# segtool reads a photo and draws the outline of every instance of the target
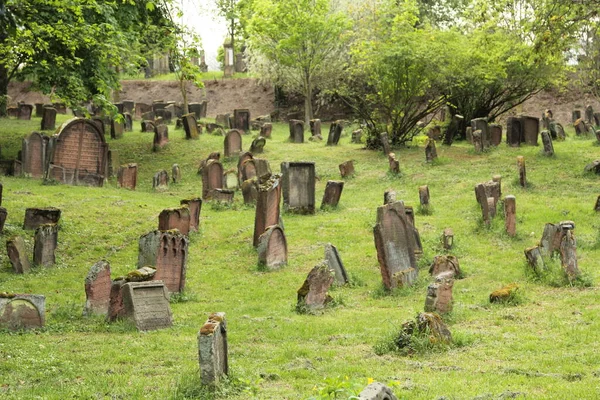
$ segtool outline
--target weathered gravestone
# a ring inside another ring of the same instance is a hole
[[[449,250],[452,249],[454,240],[454,234],[452,229],[451,228],[447,228],[443,230],[441,242],[442,240],[442,246],[445,250]]]
[[[399,174],[400,172],[399,164],[399,160],[396,159],[395,153],[389,153],[388,156],[389,169],[390,173],[395,174]]]
[[[526,174],[526,170],[525,161],[523,156],[518,156],[517,159],[517,165],[519,172],[519,182],[521,187],[526,188],[527,184]]]
[[[172,165],[172,173],[171,178],[173,183],[180,183],[181,181],[181,171],[178,164],[177,165],[176,163]]]
[[[154,100],[152,104],[152,111],[156,112],[156,111],[160,110],[164,110],[167,105],[163,100]]]
[[[157,110],[154,112],[155,116],[155,120],[168,125],[172,123],[172,116],[171,112],[166,109],[159,109],[161,110]]]
[[[227,329],[225,313],[220,312],[211,314],[206,322],[201,328],[198,334],[199,361],[202,385],[216,385],[222,377],[228,375],[228,356]]]
[[[426,212],[429,210],[430,202],[430,194],[429,189],[427,185],[423,185],[418,188],[419,193],[419,197],[421,210]]]
[[[304,123],[303,121],[291,119],[289,122],[289,140],[294,143],[304,143]]]
[[[258,264],[265,267],[269,270],[274,270],[286,265],[288,256],[287,243],[284,231],[279,225],[273,225],[268,227],[264,233],[260,235],[257,249],[258,255]]]
[[[585,111],[585,121],[589,124],[593,124],[594,122],[594,111],[592,106],[591,105],[587,105]]]
[[[324,258],[330,269],[334,273],[336,285],[344,285],[349,282],[348,276],[338,251],[336,247],[329,242],[325,247]]]
[[[490,137],[491,145],[494,146],[499,146],[502,141],[502,126],[498,124],[491,124],[489,125],[490,133]]]
[[[198,119],[202,118],[201,114],[201,110],[202,106],[200,103],[196,102],[193,102],[188,104],[188,109],[189,113],[191,113],[195,115],[196,119]]]
[[[169,294],[163,282],[159,281],[152,281],[150,282],[131,282],[124,284],[122,288],[124,311],[123,317],[127,318],[132,320],[138,330],[145,331],[166,328],[172,326],[172,315],[169,302]]]
[[[411,286],[417,278],[418,272],[415,254],[415,236],[413,231],[413,227],[407,216],[403,202],[396,202],[378,207],[377,212],[377,222],[373,229],[375,245],[383,282],[386,288],[390,289],[402,286]]]
[[[229,131],[226,135],[224,139],[224,157],[230,157],[237,156],[242,150],[242,136],[240,130],[234,129]]]
[[[538,146],[539,126],[539,118],[530,116],[521,116],[523,130],[522,133],[522,141],[529,145]]]
[[[145,103],[135,103],[135,115],[136,119],[141,119],[143,114],[147,113],[152,111],[152,106],[149,105]]]
[[[241,174],[239,177],[242,182],[254,178],[259,178],[271,175],[271,171],[269,163],[267,159],[251,158],[253,159],[248,159],[241,164]]]
[[[442,274],[447,274],[452,277],[456,278],[460,278],[462,274],[459,263],[457,257],[450,255],[439,255],[434,257],[433,261],[429,269],[429,272],[431,276],[435,277]]]
[[[495,198],[490,196],[488,191],[486,189],[486,184],[480,183],[475,186],[475,193],[476,199],[479,204],[481,208],[482,214],[482,218],[486,226],[490,226],[491,220],[496,214],[496,206],[497,202]]]
[[[257,202],[258,194],[258,182],[257,178],[252,178],[254,179],[249,179],[243,182],[241,186],[244,204],[254,204]]]
[[[167,145],[169,141],[168,132],[168,126],[164,124],[159,124],[154,128],[153,151],[157,151]]]
[[[33,112],[33,105],[20,103],[18,107],[18,118],[21,120],[30,120]]]
[[[505,197],[504,202],[505,227],[505,230],[509,236],[516,236],[516,200],[515,196],[509,195]]]
[[[462,115],[457,114],[452,116],[451,120],[443,134],[443,144],[446,145],[451,146],[453,142],[454,138],[458,133],[461,125],[464,118]]]
[[[472,132],[472,128],[471,126],[467,126],[465,129],[465,137],[467,142],[471,144],[473,144]]]
[[[44,327],[45,323],[45,296],[41,295],[21,294],[14,294],[2,293],[0,296],[0,328],[3,328],[15,331],[16,330],[38,328]]]
[[[521,119],[517,117],[509,117],[507,120],[507,124],[506,141],[510,147],[520,147],[521,139],[523,135],[523,123]]]
[[[33,261],[35,265],[47,267],[55,264],[55,251],[57,246],[58,234],[58,225],[54,224],[45,224],[40,226],[35,230],[34,243],[34,248]]]
[[[132,190],[136,190],[137,181],[137,177],[138,167],[136,163],[128,163],[130,164],[121,165],[117,173],[117,181],[118,187],[126,188]]]
[[[545,269],[545,264],[543,260],[542,254],[539,246],[534,246],[524,250],[524,253],[527,260],[528,264],[537,275],[541,274]]]
[[[154,176],[153,177],[153,189],[160,190],[164,190],[168,189],[169,180],[169,176],[167,171],[166,170],[163,170],[156,172]]]
[[[233,190],[225,189],[221,188],[217,188],[212,191],[212,200],[214,200],[217,202],[228,203],[232,203],[234,200],[235,191]]]
[[[123,112],[124,124],[124,130],[127,132],[131,132],[133,129],[133,119],[130,113],[126,112],[124,114]]]
[[[35,117],[40,118],[42,118],[44,105],[43,103],[35,103]]]
[[[239,187],[239,183],[238,176],[236,170],[232,168],[224,172],[223,180],[224,188],[233,190],[237,190]]]
[[[99,261],[91,267],[85,279],[84,288],[85,286],[86,301],[83,314],[88,316],[95,315],[107,315],[110,301],[111,283],[110,273],[111,274],[110,264],[106,261]]]
[[[260,136],[266,138],[271,138],[272,130],[272,124],[270,123],[265,123],[261,126],[260,131]]]
[[[373,382],[366,387],[359,395],[357,399],[360,400],[397,400],[399,399],[395,396],[390,388],[383,384],[378,382]]]
[[[416,228],[415,224],[415,220],[414,211],[412,206],[405,206],[405,213],[410,224],[412,229],[415,241],[415,255],[419,255],[423,253],[423,250],[419,232]]]
[[[310,272],[301,288],[297,292],[297,308],[300,310],[306,310],[310,311],[324,308],[332,299],[328,292],[334,280],[334,275],[326,261],[323,261],[312,269]]]
[[[281,162],[283,198],[284,210],[304,214],[314,214],[315,210],[315,162]]]
[[[216,124],[217,124],[227,129],[229,129],[233,128],[233,125],[230,120],[230,114],[217,114],[216,118],[215,119]]]
[[[579,119],[581,119],[581,111],[579,110],[573,110],[572,113],[572,123],[574,123]]]
[[[576,242],[575,237],[572,231],[576,225],[571,221],[562,221],[560,225],[562,232],[562,237],[560,245],[560,252],[561,264],[567,275],[570,282],[578,278],[581,274],[578,265],[576,251]]]
[[[3,231],[4,226],[8,213],[6,209],[2,207],[0,207],[0,234],[4,232]]]
[[[264,147],[266,144],[266,139],[260,136],[258,137],[252,141],[250,149],[250,152],[254,154],[261,153],[263,153],[264,149]]]
[[[40,178],[44,177],[46,172],[49,153],[49,142],[50,138],[37,132],[32,132],[27,138],[23,139],[21,154],[22,170],[23,174],[35,178]]]
[[[310,126],[311,136],[321,136],[321,120],[319,119],[313,119],[309,121]]]
[[[281,185],[281,180],[279,175],[275,174],[258,184],[257,193],[253,240],[253,244],[256,248],[259,244],[260,236],[264,233],[268,226],[279,225],[280,215]]]
[[[213,198],[215,190],[223,188],[223,169],[222,165],[219,161],[215,160],[208,160],[202,170],[202,200],[209,200]]]
[[[120,121],[115,119],[111,119],[111,138],[114,139],[119,139],[123,137],[124,126],[124,116],[122,116],[123,119]]]
[[[488,124],[488,118],[476,118],[471,120],[471,126],[473,135],[476,131],[481,131],[481,138],[482,150],[488,149],[491,144],[490,132]],[[474,134],[472,138],[474,139]]]
[[[233,128],[242,130],[244,132],[250,131],[250,111],[247,109],[234,109],[234,116],[233,118],[234,124]]]
[[[328,180],[326,186],[321,205],[321,209],[324,209],[326,207],[337,207],[343,190],[344,185],[344,181],[338,181]]]
[[[428,138],[426,142],[425,149],[426,162],[431,163],[435,159],[438,157],[437,152],[435,141],[433,138]]]
[[[135,106],[135,102],[132,100],[124,100],[123,102],[122,100],[123,108],[123,113],[129,113],[130,115],[134,113]]]
[[[362,141],[362,131],[363,130],[359,129],[352,132],[351,141],[351,143],[360,144]]]
[[[180,292],[184,290],[186,276],[188,249],[189,241],[186,236],[176,231],[160,231],[156,230],[140,237],[138,245],[138,269],[147,266],[152,266],[157,270],[153,280],[162,280],[170,292]]]
[[[180,205],[187,205],[189,209],[190,213],[190,220],[189,231],[198,231],[199,227],[199,221],[201,210],[202,204],[202,200],[199,198],[191,198],[189,199],[185,199],[180,201]]]
[[[155,132],[155,129],[157,125],[153,120],[143,120],[141,123],[141,131],[144,132]],[[163,124],[158,124],[161,125]]]
[[[111,176],[109,177],[115,176],[115,170],[117,173],[120,166],[120,160],[118,151],[109,149],[107,153],[107,157],[106,176]]]
[[[435,283],[429,285],[427,289],[427,298],[426,296],[424,311],[429,312],[434,312],[444,314],[452,311],[453,299],[452,291],[454,283],[453,273],[450,272],[437,275],[436,278]]]
[[[594,211],[599,212],[600,212],[600,194],[597,198],[594,208]],[[1,225],[0,227],[0,233],[1,231]]]
[[[7,240],[6,245],[7,255],[15,273],[22,274],[30,272],[30,263],[27,254],[24,241],[22,237],[17,236]]]
[[[343,126],[340,121],[336,121],[331,123],[328,136],[327,143],[330,146],[337,145],[341,136],[343,128]]]
[[[177,229],[181,234],[185,235],[189,234],[190,223],[191,217],[189,208],[185,205],[178,208],[171,208],[162,210],[158,218],[158,230],[163,231],[167,231]]]
[[[60,127],[58,136],[53,139],[53,149],[48,171],[48,177],[67,184],[96,186],[101,187],[104,182],[108,160],[108,147],[102,134],[94,123],[89,120],[81,119],[73,119],[66,122]]]
[[[384,205],[389,204],[396,202],[397,193],[394,190],[390,189],[389,189],[384,192],[384,199],[383,203]]]
[[[49,107],[44,107],[41,122],[41,129],[42,131],[47,130],[54,130],[56,127],[56,119],[57,111],[55,108]]]
[[[594,160],[594,161],[588,164],[584,167],[584,172],[592,172],[596,174],[600,174],[600,159],[596,160]]]
[[[342,178],[349,177],[353,176],[355,172],[353,162],[352,160],[348,160],[339,165],[339,167],[340,173]]]
[[[186,139],[198,139],[199,137],[197,122],[194,114],[190,114],[186,114],[182,116],[182,121],[186,136]]]
[[[554,149],[552,139],[550,134],[549,131],[545,130],[541,132],[542,141],[543,145],[543,154],[547,156],[553,156],[554,154]]]
[[[211,152],[206,159],[201,161],[199,165],[198,172],[196,172],[200,175],[202,174],[203,170],[207,163],[211,160],[215,160],[219,161],[220,159],[220,152]]]
[[[480,130],[476,130],[472,132],[471,140],[474,147],[475,152],[480,153],[484,151],[483,132]]]
[[[559,250],[563,235],[563,231],[559,224],[545,223],[544,229],[540,243],[540,250],[544,256],[552,256],[555,252]]]
[[[245,169],[246,168],[244,165],[246,161],[253,159],[253,154],[250,152],[245,152],[239,156],[237,167],[239,184],[241,187],[241,184],[246,180],[251,178],[245,178],[244,172],[245,173]]]
[[[57,208],[51,207],[45,208],[26,208],[23,229],[26,230],[33,230],[37,229],[40,225],[47,224],[57,224],[60,218],[61,214],[61,210]]]

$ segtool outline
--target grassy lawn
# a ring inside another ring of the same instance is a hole
[[[600,397],[600,308],[598,286],[600,275],[600,215],[592,210],[600,190],[600,176],[582,173],[586,164],[600,157],[600,149],[592,138],[576,139],[571,128],[566,142],[554,142],[556,157],[541,156],[542,146],[510,148],[504,144],[486,154],[476,154],[466,142],[438,148],[439,160],[427,165],[423,145],[395,150],[402,171],[400,176],[389,175],[387,156],[350,143],[350,128],[346,129],[338,147],[326,147],[325,142],[287,143],[287,124],[276,124],[263,156],[277,173],[283,161],[316,161],[318,207],[327,181],[340,178],[338,164],[353,159],[357,176],[347,179],[339,207],[310,216],[283,214],[290,263],[277,272],[261,272],[252,243],[254,208],[243,204],[240,191],[231,207],[203,204],[200,232],[190,234],[186,295],[171,304],[175,323],[171,329],[140,333],[127,322],[108,324],[101,318],[83,318],[84,279],[90,267],[101,258],[110,262],[114,277],[135,269],[138,237],[156,228],[159,211],[180,205],[178,200],[201,194],[201,177],[196,174],[199,162],[213,151],[223,151],[223,137],[204,134],[197,141],[185,141],[184,131],[169,127],[170,144],[157,154],[151,151],[153,134],[141,132],[138,120],[133,131],[118,141],[107,138],[110,148],[118,152],[121,163],[139,163],[138,190],[117,189],[114,177],[102,188],[44,185],[38,180],[2,176],[4,193],[2,205],[9,213],[0,247],[0,291],[46,295],[46,328],[27,332],[0,332],[0,397],[5,399],[46,398],[124,399],[155,398],[306,399],[330,388],[350,386],[364,387],[371,379],[394,385],[397,397],[410,399],[593,398]],[[454,229],[455,246],[451,253],[457,256],[466,277],[454,284],[454,311],[445,318],[458,344],[449,349],[402,356],[394,353],[376,354],[376,349],[400,329],[401,323],[423,310],[431,260],[443,252],[439,238],[446,227]],[[418,186],[430,185],[432,214],[415,216],[424,246],[417,285],[388,294],[382,288],[372,230],[385,189],[394,189],[405,203],[418,209]],[[31,252],[34,234],[21,230],[25,208],[52,206],[62,209],[56,267],[35,269],[28,275],[14,275],[3,245],[11,235],[23,235]],[[579,265],[591,287],[561,285],[560,262],[552,263],[557,272],[552,279],[536,279],[527,272],[523,250],[538,243],[546,222],[575,221]],[[336,245],[354,285],[330,291],[338,305],[317,316],[295,313],[296,292],[312,267],[321,260],[326,242]],[[197,333],[210,312],[225,311],[228,319],[229,359],[233,378],[212,395],[199,386]],[[501,207],[489,230],[483,226],[473,190],[475,184],[490,180],[493,174],[502,174],[502,195],[515,194],[517,206],[517,237],[506,236]],[[30,121],[0,120],[0,142],[3,158],[15,158],[23,137],[39,127],[40,119]],[[152,175],[163,168],[170,172],[172,163],[179,163],[183,181],[158,194],[152,190]],[[519,305],[489,305],[488,296],[494,290],[512,282],[519,284]],[[529,188],[519,188],[516,156],[525,156]],[[236,167],[237,159],[224,160],[224,170]],[[250,147],[251,135],[245,135],[243,149]]]

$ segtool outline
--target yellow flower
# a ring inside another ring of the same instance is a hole
[[[367,379],[367,383],[368,385],[374,382],[374,379],[370,377]]]

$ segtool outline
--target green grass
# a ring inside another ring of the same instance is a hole
[[[102,188],[44,185],[34,179],[3,177],[4,196],[2,205],[9,213],[2,239],[23,234],[31,251],[33,244],[32,233],[21,230],[25,207],[56,206],[62,210],[56,266],[17,276],[13,273],[4,250],[0,251],[0,291],[45,294],[47,307],[47,327],[36,332],[0,332],[0,397],[7,399],[40,398],[153,398],[306,399],[339,387],[348,393],[371,380],[396,383],[397,397],[415,399],[508,398],[513,395],[539,399],[597,398],[600,381],[600,307],[598,300],[600,245],[600,217],[592,209],[600,189],[599,176],[582,173],[585,164],[600,157],[594,138],[574,140],[572,130],[566,142],[554,142],[556,157],[543,157],[540,147],[509,148],[504,144],[486,154],[474,154],[468,144],[438,145],[439,161],[427,165],[423,146],[395,150],[402,174],[390,176],[386,156],[351,143],[349,127],[336,148],[321,143],[289,144],[286,125],[277,123],[263,155],[276,173],[282,161],[315,160],[318,179],[316,190],[318,208],[327,180],[339,179],[338,164],[353,159],[357,175],[346,181],[339,207],[309,216],[283,214],[289,252],[289,265],[276,272],[260,272],[252,242],[254,209],[243,205],[240,191],[233,207],[203,205],[200,232],[191,234],[186,291],[171,302],[175,323],[171,329],[141,333],[126,322],[108,324],[101,318],[83,318],[84,279],[90,267],[103,257],[110,262],[114,277],[136,268],[138,237],[156,228],[159,211],[179,205],[179,200],[201,194],[201,178],[196,174],[199,162],[213,151],[223,151],[223,137],[205,134],[195,141],[185,141],[183,131],[169,127],[170,144],[160,152],[152,153],[152,134],[140,132],[137,120],[135,130],[119,140],[106,139],[118,153],[121,163],[136,162],[140,165],[137,191],[117,189],[114,177]],[[444,253],[439,242],[443,229],[449,227],[455,232],[455,247],[450,253],[458,257],[465,278],[454,283],[454,310],[446,319],[457,345],[447,349],[404,356],[392,353],[377,355],[373,347],[400,329],[401,324],[423,310],[428,281],[427,268],[435,255]],[[371,229],[385,190],[392,188],[407,205],[418,206],[418,186],[428,184],[431,195],[431,213],[417,213],[416,222],[424,246],[418,285],[390,293],[383,290]],[[560,285],[560,269],[549,278],[533,279],[524,267],[523,250],[539,242],[545,223],[575,220],[579,265],[591,287]],[[338,305],[315,316],[295,313],[296,292],[310,271],[322,258],[327,242],[335,244],[355,284],[331,291]],[[198,385],[197,333],[210,312],[227,312],[231,379],[214,392]],[[501,208],[489,228],[484,227],[472,187],[496,175],[502,175],[502,194],[517,196],[517,236],[505,235]],[[39,128],[39,118],[31,121],[0,120],[0,141],[3,159],[15,157],[25,135]],[[152,175],[162,168],[170,171],[172,163],[179,163],[183,181],[157,194],[151,188]],[[525,300],[515,305],[489,305],[489,293],[514,281]],[[523,189],[517,185],[516,155],[525,155],[529,188]],[[237,166],[235,160],[226,160],[224,170]],[[245,150],[251,144],[251,134],[243,137]]]
[[[156,75],[150,78],[146,79],[144,73],[139,73],[131,75],[126,74],[122,74],[121,80],[136,80],[159,81],[177,81],[178,79],[175,73],[162,74]],[[210,71],[203,73],[201,73],[200,80],[211,80],[224,79],[223,71]],[[245,78],[254,77],[251,73],[234,73],[232,77],[227,79],[238,79]]]

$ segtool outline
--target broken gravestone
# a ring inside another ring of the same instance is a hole
[[[435,277],[442,274],[450,274],[452,277],[459,278],[462,274],[457,257],[450,255],[439,255],[434,257],[432,264],[429,269],[429,272],[431,276]]]
[[[172,173],[171,178],[173,183],[180,183],[181,181],[181,171],[178,164],[177,165],[176,163],[172,165]]]
[[[324,209],[326,207],[337,207],[343,190],[344,185],[344,181],[335,181],[331,180],[327,182],[326,187],[324,193],[321,205],[321,209]]]
[[[34,250],[33,261],[35,265],[47,267],[55,264],[55,251],[57,246],[58,232],[58,224],[45,224],[40,226],[35,230],[34,243]]]
[[[260,237],[270,225],[279,225],[280,215],[281,185],[281,177],[276,174],[271,176],[265,181],[259,182],[258,186],[257,201],[255,216],[253,243],[254,247],[258,246]]]
[[[526,170],[525,161],[523,156],[518,156],[517,159],[517,164],[519,172],[519,182],[521,187],[526,188],[527,184],[526,174]]]
[[[330,146],[334,146],[338,144],[343,128],[343,126],[340,121],[336,121],[331,123],[327,141],[327,145]]]
[[[189,209],[190,214],[190,218],[189,231],[198,231],[199,227],[199,221],[202,205],[202,200],[199,198],[191,198],[189,199],[185,199],[180,201],[180,205],[187,205]]]
[[[7,254],[15,272],[19,274],[29,273],[30,269],[30,265],[25,246],[25,243],[22,237],[17,236],[7,240],[6,245]]]
[[[197,123],[195,115],[191,113],[182,116],[183,125],[186,135],[186,139],[198,139],[199,137]]]
[[[335,281],[337,285],[346,285],[349,281],[348,276],[340,256],[336,247],[329,242],[325,247],[325,253],[324,258],[328,265],[330,269],[334,273],[335,277]]]
[[[312,311],[324,308],[332,299],[327,293],[334,280],[334,275],[330,269],[327,262],[323,261],[311,270],[304,283],[300,289],[298,289],[297,306],[299,310],[305,310]]]
[[[44,327],[45,323],[45,296],[41,295],[21,294],[0,293],[0,328],[4,328],[15,331],[16,330],[38,328]]]
[[[51,207],[45,208],[26,208],[23,229],[26,230],[34,230],[41,225],[46,224],[57,224],[60,218],[61,214],[61,210],[57,208]]]
[[[131,319],[138,330],[145,331],[166,328],[172,326],[172,315],[169,303],[169,294],[166,287],[162,281],[153,281],[149,282],[131,282],[124,284],[122,288],[124,312],[123,317]]]
[[[524,253],[527,260],[528,264],[537,275],[541,274],[545,269],[545,264],[539,246],[535,246],[525,249]]]
[[[264,233],[259,238],[259,242],[257,248],[259,265],[266,267],[269,270],[274,270],[286,265],[288,256],[287,243],[283,229],[277,225],[273,225],[268,227]]]
[[[130,164],[121,165],[117,173],[117,181],[118,187],[125,188],[132,190],[136,190],[137,181],[137,177],[138,167],[136,163],[128,163]]]
[[[95,315],[107,315],[110,301],[111,283],[110,273],[111,274],[110,264],[106,261],[99,261],[92,266],[85,279],[85,287],[86,301],[83,314],[88,316]]]
[[[442,240],[442,246],[445,250],[449,250],[453,248],[454,235],[453,231],[451,228],[447,228],[443,230],[441,242]]]
[[[437,275],[436,278],[435,283],[429,285],[427,289],[427,298],[426,296],[424,311],[429,312],[436,312],[442,314],[452,311],[453,299],[452,291],[454,283],[453,272],[447,272]]]
[[[352,160],[348,160],[339,165],[339,167],[340,173],[342,178],[350,177],[353,176],[355,172],[353,162]]]
[[[225,313],[221,312],[211,314],[206,322],[201,328],[198,334],[198,341],[199,361],[202,385],[216,385],[222,377],[228,375],[228,358],[227,329]]]
[[[161,170],[156,173],[153,178],[153,189],[158,190],[167,190],[168,188],[169,180],[169,176],[167,171],[165,170]]]
[[[189,241],[186,236],[176,231],[160,231],[156,230],[140,237],[138,247],[138,268],[142,268],[146,266],[151,266],[156,269],[155,280],[162,280],[170,292],[180,292],[184,290],[185,284]]]

